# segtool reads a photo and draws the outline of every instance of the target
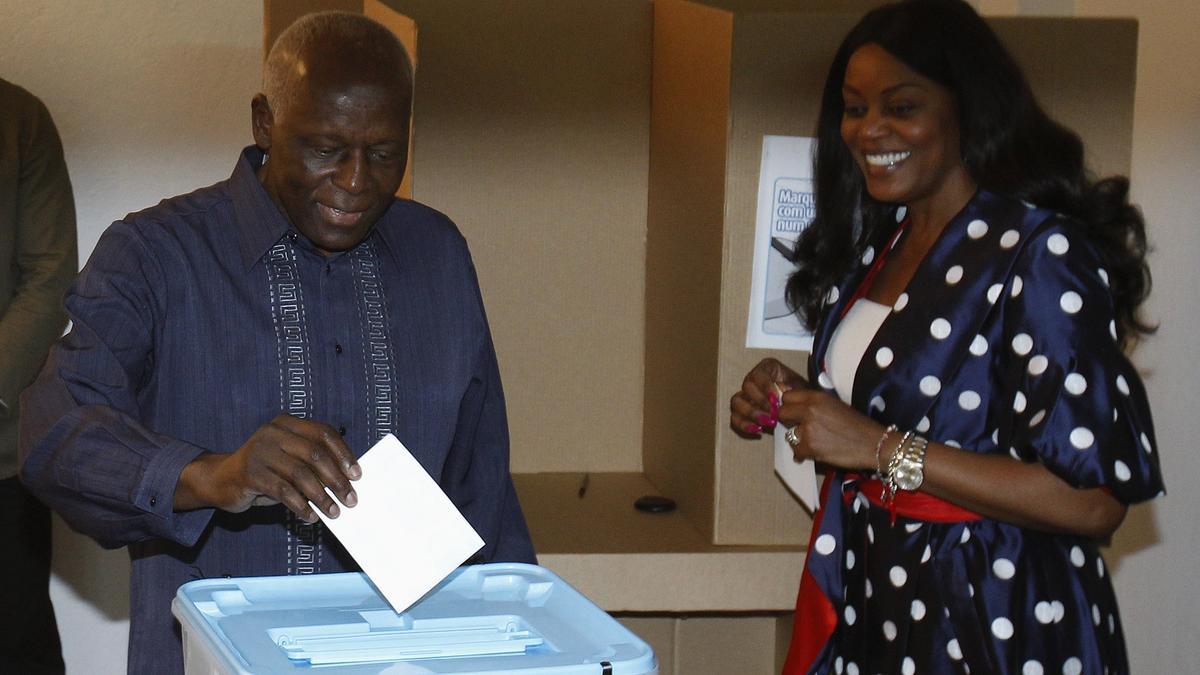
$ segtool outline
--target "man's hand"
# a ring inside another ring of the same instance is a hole
[[[339,506],[324,489],[328,487],[345,506],[353,507],[358,501],[350,482],[361,477],[361,470],[350,450],[336,430],[325,424],[282,414],[259,428],[236,452],[228,454],[206,453],[183,468],[174,498],[174,509],[179,510],[212,507],[231,512],[241,512],[253,506],[282,503],[308,523],[316,522],[318,518],[308,502],[315,504],[330,518],[339,516]]]

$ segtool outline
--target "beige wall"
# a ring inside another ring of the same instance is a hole
[[[248,0],[122,0],[118,2],[87,2],[80,0],[0,0],[0,76],[27,88],[45,101],[60,131],[76,197],[81,260],[86,259],[103,229],[113,220],[164,198],[227,178],[240,147],[250,143],[249,103],[258,86],[261,43],[261,3]],[[128,559],[125,551],[106,551],[57,522],[55,536],[55,578],[51,584],[70,673],[91,674],[124,673],[128,607]]]
[[[0,0],[0,75],[28,87],[44,99],[59,123],[76,188],[83,257],[110,220],[165,196],[224,178],[239,147],[249,142],[247,104],[256,87],[262,4],[248,0],[195,1],[125,0],[119,3]],[[1114,0],[982,1],[984,11],[997,14],[1042,13],[1138,17],[1141,22],[1133,159],[1134,194],[1143,206],[1156,250],[1152,259],[1156,285],[1147,314],[1162,321],[1161,333],[1141,347],[1134,357],[1147,378],[1171,494],[1165,500],[1135,508],[1117,538],[1112,556],[1135,673],[1200,672],[1200,651],[1192,644],[1200,617],[1200,590],[1189,580],[1200,545],[1200,497],[1192,484],[1200,480],[1200,454],[1191,451],[1190,440],[1200,437],[1200,417],[1194,410],[1199,381],[1192,345],[1200,331],[1200,305],[1190,278],[1200,250],[1200,229],[1195,222],[1200,209],[1200,85],[1192,72],[1200,61],[1200,19],[1191,0],[1153,0],[1132,4]],[[123,552],[107,552],[60,527],[56,533],[56,579],[53,587],[72,673],[109,673],[124,670],[127,563]],[[493,320],[517,325],[511,317],[524,311],[488,300]],[[516,383],[558,385],[505,372],[509,389]],[[528,410],[514,410],[515,424],[533,429]],[[500,246],[478,232],[477,253]],[[490,270],[483,280],[504,283],[501,270]]]

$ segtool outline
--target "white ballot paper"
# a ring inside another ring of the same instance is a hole
[[[798,461],[785,437],[788,429],[778,425],[774,432],[774,466],[776,472],[788,488],[801,502],[804,507],[811,513],[815,512],[819,507],[818,489],[814,462],[810,460]]]
[[[359,459],[363,478],[352,483],[359,502],[354,508],[340,507],[340,517],[331,519],[314,507],[321,520],[337,537],[397,613],[406,610],[484,545],[483,541],[427,472],[394,435],[388,434]]]

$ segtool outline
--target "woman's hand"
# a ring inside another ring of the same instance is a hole
[[[757,438],[765,431],[773,430],[778,420],[781,393],[806,386],[803,377],[774,358],[766,358],[755,366],[746,376],[739,391],[732,396],[730,402],[730,426],[739,435],[745,438]]]
[[[797,442],[791,444],[797,459],[810,459],[842,469],[864,470],[876,468],[875,448],[884,432],[884,426],[864,415],[835,397],[819,390],[804,388],[784,392],[777,416],[778,423],[793,429]]]

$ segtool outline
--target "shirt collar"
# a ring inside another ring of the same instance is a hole
[[[263,164],[264,154],[257,146],[250,146],[242,150],[230,180],[230,188],[242,261],[246,270],[252,268],[257,261],[292,228],[286,217],[271,199],[258,179],[256,169]]]

